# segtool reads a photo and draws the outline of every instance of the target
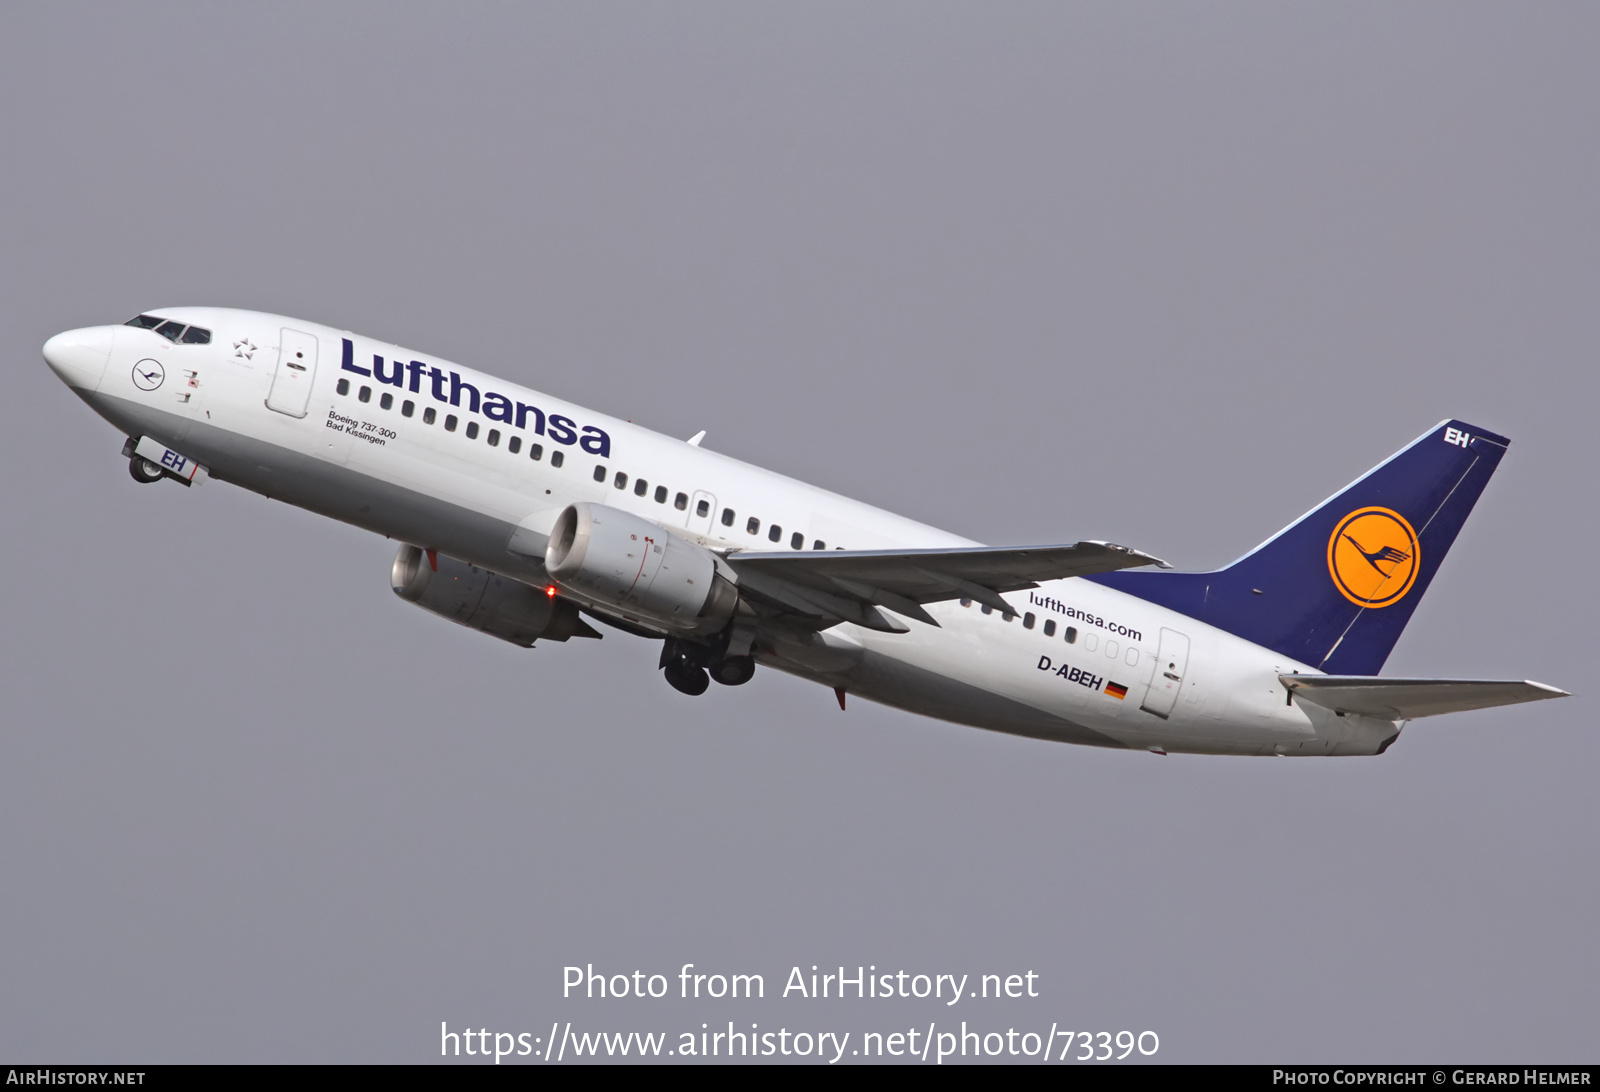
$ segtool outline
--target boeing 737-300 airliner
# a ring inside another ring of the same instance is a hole
[[[522,646],[600,635],[590,621],[661,642],[665,680],[686,695],[749,681],[760,663],[869,700],[967,725],[1048,740],[1149,751],[1269,755],[1383,754],[1411,718],[1561,696],[1562,690],[1529,681],[1382,678],[1377,675],[1506,449],[1507,439],[1457,420],[1443,422],[1231,565],[1208,573],[1175,572],[1137,549],[1101,542],[990,548],[699,447],[455,364],[310,322],[248,311],[181,306],[52,336],[42,353],[59,378],[120,432],[133,479],[193,486],[214,477],[402,541],[390,578],[398,596],[464,626]]]

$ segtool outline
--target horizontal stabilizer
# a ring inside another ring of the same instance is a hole
[[[1073,544],[1024,547],[983,547],[877,551],[735,552],[726,558],[740,578],[740,586],[784,611],[818,619],[828,626],[842,620],[896,632],[902,628],[877,612],[880,607],[937,626],[920,605],[959,598],[973,599],[1003,611],[1012,610],[999,593],[1035,588],[1040,582],[1165,563],[1139,551],[1109,543],[1088,541]]]
[[[1447,713],[1481,709],[1571,695],[1564,691],[1533,681],[1471,680],[1289,674],[1281,674],[1280,681],[1296,696],[1339,713],[1365,715],[1391,719],[1411,719]]]

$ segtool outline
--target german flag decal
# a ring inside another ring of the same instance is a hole
[[[1125,698],[1128,691],[1127,687],[1117,683],[1108,681],[1105,685],[1104,692],[1108,695],[1120,700]]]

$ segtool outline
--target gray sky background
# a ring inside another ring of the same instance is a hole
[[[543,1035],[557,1018],[587,1030],[698,1030],[701,1022],[861,1032],[925,1025],[1158,1031],[1163,1061],[1593,1061],[1600,981],[1592,664],[1597,230],[1600,12],[1592,4],[1040,5],[386,5],[12,5],[0,46],[0,325],[8,389],[0,798],[0,1058],[10,1061],[430,1061],[442,1022]],[[994,544],[1111,538],[1196,569],[1226,563],[1447,415],[1512,436],[1513,447],[1386,669],[1389,673],[1532,677],[1578,692],[1567,701],[1414,723],[1383,758],[1286,761],[1119,753],[1012,739],[854,702],[767,670],[745,688],[682,698],[654,670],[657,645],[621,635],[524,652],[417,611],[387,590],[393,543],[226,486],[137,488],[125,473],[117,435],[61,387],[38,354],[49,334],[177,302],[251,307],[327,322],[472,365],[726,452]],[[1041,999],[959,1005],[776,1000],[790,966],[1040,973]],[[589,961],[606,970],[763,972],[770,997],[760,1003],[561,1001],[561,967]]]

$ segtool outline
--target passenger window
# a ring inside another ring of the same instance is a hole
[[[1085,635],[1083,646],[1087,651],[1093,651],[1097,650],[1098,644],[1098,636],[1092,632]]]
[[[619,490],[625,489],[628,481],[628,474],[621,472],[617,472],[614,479],[614,487]]]
[[[125,323],[125,325],[138,328],[149,329],[153,329],[162,324],[163,320],[156,316],[145,314],[141,314]]]
[[[668,496],[668,490],[663,486],[657,486],[655,490],[654,497],[655,502],[659,504],[664,504]]]
[[[551,455],[550,464],[554,468],[561,468],[564,462],[564,452],[558,450],[554,450]],[[535,445],[536,449],[539,446]]]
[[[985,603],[981,608],[981,612],[986,615],[993,614],[993,607]]]
[[[531,461],[539,461],[542,457],[543,450],[542,445],[536,443],[532,443],[529,448]],[[552,458],[552,464],[555,465],[555,460]]]
[[[755,517],[750,517],[747,521],[746,529],[748,534],[753,535],[758,534],[760,529],[760,520]]]
[[[688,497],[686,493],[678,492],[674,498],[674,507],[678,510],[682,511],[687,509]]]
[[[1128,666],[1132,667],[1137,665],[1139,658],[1139,651],[1136,647],[1130,646],[1125,657],[1125,661]]]
[[[487,444],[492,447],[498,446],[501,435],[499,430],[491,429],[487,436]]]
[[[1078,633],[1075,627],[1067,626],[1064,632],[1064,638],[1065,642],[1071,644],[1076,643]]]
[[[796,531],[791,537],[791,548],[795,550],[799,550],[803,548],[804,544],[804,535]]]
[[[509,453],[516,454],[520,452],[522,444],[522,438],[518,435],[512,435],[507,442],[507,448]]]
[[[813,546],[813,550],[825,550],[827,545],[821,540],[819,539],[814,541]]]
[[[594,470],[593,475],[593,480],[597,482],[604,483],[606,476],[606,467],[602,465],[597,465]]]
[[[380,408],[387,410],[393,407],[393,398],[392,394],[386,392],[380,396]]]
[[[410,400],[407,400],[402,403],[401,412],[403,417],[409,418],[413,416],[415,407],[414,403]]]
[[[730,508],[725,508],[721,515],[721,525],[730,527],[734,524],[736,516],[734,510]]]
[[[649,489],[647,480],[639,479],[635,481],[634,494],[641,497],[645,496]]]
[[[458,423],[458,418],[454,415],[447,415],[445,419],[444,426],[446,431],[454,431]]]
[[[963,598],[958,601],[963,608],[971,608],[972,600],[968,598]]]
[[[1117,642],[1113,640],[1108,640],[1106,644],[1107,654],[1108,658],[1116,658],[1120,650]]]
[[[1023,623],[1024,628],[1030,629],[1034,628],[1035,620],[1035,615],[1031,612],[1024,614]]]
[[[710,511],[710,503],[707,499],[702,499],[697,502],[696,511],[696,516],[700,518],[704,518],[708,516]]]
[[[465,433],[468,439],[476,439],[479,433],[479,424],[475,421],[469,421],[466,426]]]
[[[155,332],[173,342],[177,342],[185,328],[185,324],[172,321],[168,321],[155,328]]]
[[[182,342],[186,344],[209,344],[211,336],[210,331],[199,327],[190,326],[182,337]]]
[[[1013,620],[1015,616],[1014,612],[1007,610],[1002,613],[1002,620],[1008,623]]]
[[[347,378],[340,378],[336,386],[336,393],[342,396],[348,395],[350,384]]]
[[[370,402],[372,392],[370,387],[364,385],[359,389],[358,396],[358,400],[362,403],[366,403]]]
[[[1046,637],[1054,637],[1057,627],[1056,622],[1052,619],[1047,619],[1043,625],[1043,632]]]
[[[430,425],[434,423],[436,419],[436,410],[432,407],[428,407],[424,409],[423,420],[424,424]]]
[[[774,524],[769,528],[768,537],[771,542],[778,542],[782,536],[781,526]]]

